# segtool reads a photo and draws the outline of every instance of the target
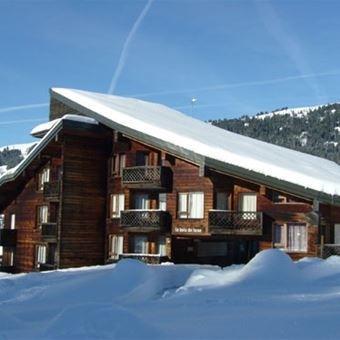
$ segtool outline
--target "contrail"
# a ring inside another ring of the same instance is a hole
[[[303,50],[301,45],[298,40],[296,35],[290,33],[284,25],[273,5],[268,2],[256,2],[256,6],[264,24],[268,32],[276,41],[282,47],[286,54],[292,61],[296,68],[301,74],[306,73],[312,73],[312,70]],[[313,77],[309,77],[310,79],[307,83],[311,88],[314,92],[319,101],[321,97],[319,85]]]
[[[332,76],[340,74],[340,70],[335,70],[331,71],[317,73],[309,73],[290,76],[283,77],[264,80],[252,81],[234,83],[218,84],[205,87],[185,89],[181,90],[168,90],[153,92],[143,93],[131,94],[128,96],[142,98],[152,96],[161,96],[171,94],[191,93],[194,92],[210,91],[227,89],[243,87],[252,86],[258,86],[274,84],[286,82],[293,80],[313,78]]]
[[[126,62],[127,53],[131,42],[138,29],[144,18],[148,12],[154,0],[148,0],[145,6],[136,20],[133,25],[124,43],[118,62],[117,67],[111,81],[108,93],[112,95],[115,90],[117,82],[124,67]]]
[[[36,119],[30,119],[16,120],[10,121],[0,122],[0,125],[9,125],[21,123],[32,122],[39,122],[47,120],[42,118],[38,119],[38,118]]]
[[[0,108],[0,113],[4,113],[14,111],[18,111],[27,109],[38,108],[46,107],[50,104],[48,103],[40,103],[38,104],[30,104],[18,106],[7,107],[5,108]]]

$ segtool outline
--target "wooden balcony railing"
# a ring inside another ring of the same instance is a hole
[[[322,252],[322,256],[324,259],[334,255],[340,256],[340,244],[324,244],[323,247]]]
[[[41,226],[41,232],[42,238],[46,241],[55,242],[57,239],[57,223],[43,223]]]
[[[212,234],[225,234],[248,235],[262,235],[263,231],[263,212],[241,212],[221,210],[210,210],[209,213],[209,229]]]
[[[162,231],[168,231],[171,223],[171,217],[169,213],[165,211],[155,210],[126,210],[121,212],[120,226],[125,229],[133,231],[153,231],[157,230]]]
[[[128,253],[124,253],[126,254],[121,254],[119,255],[119,259],[128,259],[126,258],[138,260],[145,263],[150,264],[159,264],[161,263],[169,260],[168,257],[164,256],[162,256],[159,254],[144,254]]]
[[[17,242],[17,230],[15,229],[1,229],[0,232],[0,245],[4,247],[15,247]]]
[[[45,182],[44,185],[43,190],[43,194],[45,199],[56,200],[58,200],[60,195],[60,181],[53,181],[49,182]]]
[[[172,178],[172,173],[170,167],[158,166],[138,166],[134,167],[128,167],[123,169],[122,176],[122,184],[128,187],[133,188],[156,189],[168,188],[170,186]]]

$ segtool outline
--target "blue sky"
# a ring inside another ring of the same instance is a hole
[[[192,0],[98,0],[38,1],[0,0],[0,145],[32,141],[29,135],[31,128],[48,117],[48,89],[53,86],[77,88],[107,93],[111,89],[114,94],[135,97],[165,104],[202,119],[229,118],[287,106],[291,107],[320,104],[340,100],[340,23],[338,16],[340,9],[340,1],[314,0],[270,1]],[[192,113],[191,106],[193,96],[198,99]],[[34,105],[25,109],[17,110],[17,106]]]

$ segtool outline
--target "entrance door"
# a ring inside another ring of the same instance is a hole
[[[335,224],[334,227],[334,244],[340,244],[340,224]]]

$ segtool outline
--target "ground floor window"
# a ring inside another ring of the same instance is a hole
[[[122,253],[123,255],[123,245],[124,239],[122,235],[110,235],[109,238],[109,258],[114,259],[119,259],[119,257]]]
[[[46,245],[37,245],[36,248],[36,263],[38,268],[40,265],[41,264],[45,264],[46,262],[47,249]]]
[[[9,267],[14,266],[14,251],[12,250],[4,250],[3,252],[2,261],[2,265],[5,267]]]
[[[161,256],[166,256],[166,237],[164,236],[159,236],[158,241],[158,254]]]
[[[308,245],[308,237],[307,228],[306,224],[300,223],[301,224],[295,223],[288,223],[286,224],[275,224],[273,233],[274,243],[276,247],[285,249],[292,252],[306,252]]]

